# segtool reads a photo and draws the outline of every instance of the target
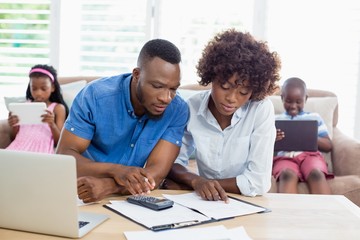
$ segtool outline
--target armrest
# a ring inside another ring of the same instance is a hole
[[[9,145],[11,141],[10,136],[10,126],[8,124],[7,119],[3,119],[1,120],[0,121],[0,148],[4,148],[8,146]]]
[[[360,141],[350,137],[341,132],[338,128],[334,127],[333,131],[333,137],[332,141],[333,143],[332,158],[333,168],[334,174],[339,176],[344,175],[360,175]]]

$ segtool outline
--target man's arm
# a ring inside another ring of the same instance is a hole
[[[176,145],[172,143],[165,140],[160,139],[158,143],[156,144],[147,161],[145,168],[146,172],[155,180],[155,184],[156,188],[157,188],[169,172],[175,160],[179,153],[180,148]]]
[[[56,151],[57,154],[62,154],[71,155],[76,158],[77,168],[77,173],[78,177],[84,176],[105,177],[111,177],[109,173],[112,168],[116,164],[106,163],[99,163],[91,160],[81,155],[87,149],[90,144],[90,140],[85,139],[77,136],[65,129],[63,129]]]
[[[102,163],[93,161],[81,155],[88,147],[90,143],[90,141],[75,135],[65,129],[63,129],[56,151],[57,154],[73,155],[76,159],[77,165],[77,176],[80,177],[89,177],[87,176],[98,178],[87,181],[87,188],[96,189],[90,186],[93,185],[98,185],[106,181],[107,183],[112,182],[111,187],[107,189],[106,193],[102,192],[102,194],[125,193],[124,188],[128,190],[131,194],[141,194],[149,191],[154,188],[154,181],[151,175],[148,175],[144,169],[137,167],[130,167],[119,164],[109,163]],[[98,191],[97,191],[92,194],[96,195]],[[145,177],[149,181],[144,181]]]

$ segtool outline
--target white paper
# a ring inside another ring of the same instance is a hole
[[[175,240],[193,239],[200,240],[252,240],[247,234],[245,230],[242,226],[231,229],[228,229],[221,225],[218,226],[205,227],[197,228],[176,229],[165,231],[157,232],[153,232],[149,230],[145,231],[125,231],[124,234],[127,240],[170,240],[168,239]]]
[[[175,195],[162,194],[164,197],[172,200],[177,203],[197,210],[209,217],[211,217],[218,220],[221,219],[239,216],[261,212],[266,209],[259,207],[229,198],[229,203],[225,203],[224,201],[210,201],[204,200],[194,192],[190,193]]]

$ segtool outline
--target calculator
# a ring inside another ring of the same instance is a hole
[[[129,197],[128,196],[127,201],[130,203],[138,205],[149,208],[150,209],[158,211],[172,207],[174,203],[173,201],[165,198],[161,198],[150,196],[138,195],[134,195]]]

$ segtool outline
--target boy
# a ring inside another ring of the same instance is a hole
[[[332,144],[325,123],[318,113],[303,112],[305,111],[303,109],[307,99],[307,90],[305,82],[299,78],[289,78],[284,83],[281,90],[281,97],[285,111],[285,112],[277,116],[276,119],[281,120],[318,120],[318,147],[319,151],[315,152],[287,152],[281,151],[276,154],[273,165],[273,175],[278,182],[279,187],[278,188],[280,193],[297,193],[297,183],[300,181],[306,181],[309,186],[310,192],[314,194],[331,194],[330,188],[326,180],[327,178],[331,178],[334,176],[328,173],[327,166],[323,156],[320,151],[326,152],[330,152],[332,148]],[[276,141],[283,139],[285,136],[281,129],[277,129]]]

